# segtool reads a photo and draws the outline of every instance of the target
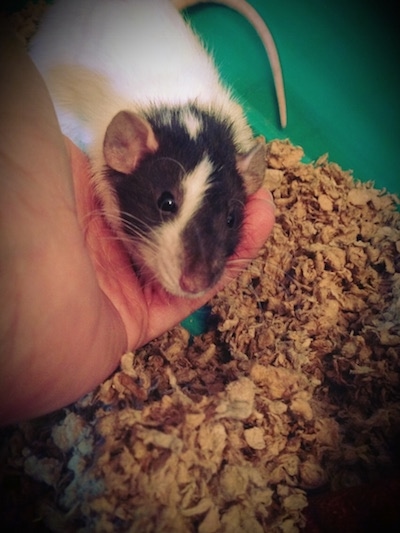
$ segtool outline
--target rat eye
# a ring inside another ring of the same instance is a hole
[[[173,214],[176,213],[177,209],[177,205],[174,197],[171,192],[166,191],[161,194],[161,195],[158,200],[157,204],[159,209],[164,212]]]
[[[230,212],[232,213],[229,213],[226,220],[228,228],[232,229],[235,225],[236,217],[234,212]]]

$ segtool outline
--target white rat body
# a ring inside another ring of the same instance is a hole
[[[264,144],[255,141],[241,109],[221,82],[212,61],[170,0],[60,0],[50,9],[31,45],[31,55],[47,83],[63,132],[88,154],[92,166],[94,186],[108,222],[125,246],[145,278],[154,275],[166,290],[176,295],[197,296],[216,283],[239,240],[245,198],[260,186],[264,172]]]

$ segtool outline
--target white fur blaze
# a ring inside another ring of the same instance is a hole
[[[187,111],[184,115],[184,123],[190,137],[194,140],[197,138],[199,133],[202,129],[203,125],[202,120],[189,111]]]

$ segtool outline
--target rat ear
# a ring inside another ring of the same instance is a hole
[[[158,144],[150,124],[144,119],[133,112],[121,111],[113,118],[107,128],[103,145],[103,152],[105,160],[108,166],[117,171],[126,174],[132,173],[144,155],[150,152],[154,152],[158,148]]]
[[[236,166],[239,173],[243,178],[246,195],[249,195],[254,193],[261,187],[264,180],[266,164],[265,162],[266,154],[266,144],[263,137],[258,137],[256,140],[256,145],[246,154],[239,154],[236,158]]]

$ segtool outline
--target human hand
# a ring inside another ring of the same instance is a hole
[[[0,324],[0,421],[4,423],[40,415],[71,403],[103,381],[117,367],[122,353],[141,346],[170,328],[203,304],[237,272],[237,260],[216,287],[200,299],[185,299],[171,296],[155,285],[142,287],[121,244],[115,239],[98,211],[90,184],[90,173],[86,157],[69,141],[62,136],[46,89],[39,75],[22,47],[8,40],[6,46],[1,48],[0,131],[0,218],[2,226],[0,236],[1,305]],[[270,195],[262,190],[250,198],[247,204],[243,238],[236,253],[242,267],[256,254],[270,232],[274,221],[273,206]]]

